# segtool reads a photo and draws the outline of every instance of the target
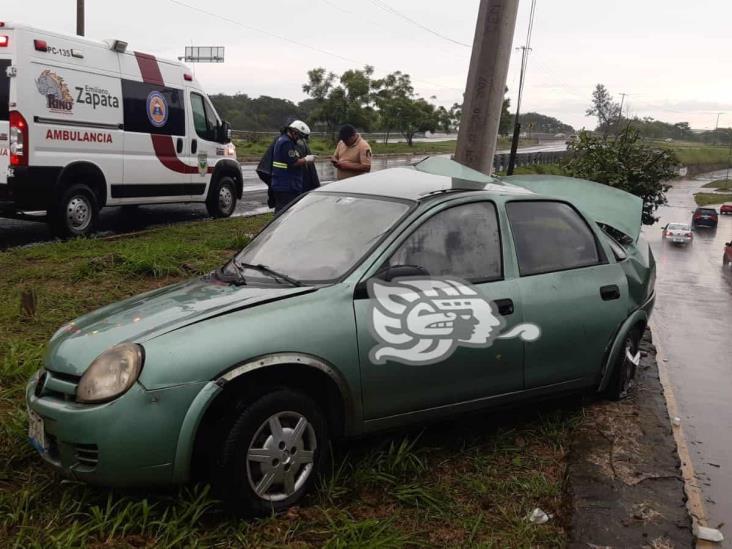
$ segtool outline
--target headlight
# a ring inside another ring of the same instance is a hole
[[[96,403],[110,400],[126,392],[138,378],[143,363],[143,350],[141,346],[133,343],[124,343],[115,346],[104,352],[95,359],[82,377],[76,391],[77,402],[86,403]]]

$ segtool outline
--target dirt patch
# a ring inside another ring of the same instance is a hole
[[[693,547],[692,524],[685,505],[686,499],[678,455],[658,374],[655,349],[648,330],[640,346],[642,357],[633,395],[622,402],[599,402],[585,409],[585,419],[575,432],[569,456],[568,482],[572,509],[568,547]]]

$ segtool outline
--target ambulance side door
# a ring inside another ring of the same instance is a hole
[[[218,157],[222,157],[224,153],[224,145],[217,142],[217,133],[220,122],[216,113],[209,100],[203,92],[194,88],[187,88],[188,99],[190,108],[188,118],[191,130],[190,151],[191,155],[190,162],[198,168],[197,173],[193,173],[193,181],[196,186],[205,185],[206,192],[211,179],[211,174]]]
[[[121,54],[121,64],[125,138],[124,169],[124,184],[111,189],[116,203],[143,203],[170,202],[188,200],[193,193],[191,186],[193,168],[187,161],[186,153],[188,137],[191,131],[186,119],[184,86],[171,77],[173,71],[161,62],[158,66],[163,76],[163,82],[141,79],[139,65],[133,54]]]

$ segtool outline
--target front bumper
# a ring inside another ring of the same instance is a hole
[[[34,377],[26,388],[26,401],[29,409],[42,418],[47,450],[40,453],[44,460],[68,476],[93,484],[123,487],[173,484],[175,480],[173,474],[179,435],[184,418],[191,403],[206,383],[191,383],[153,391],[149,391],[137,382],[126,394],[110,402],[96,405],[81,404],[53,396],[36,396],[37,381]]]

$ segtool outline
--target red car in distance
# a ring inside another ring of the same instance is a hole
[[[722,204],[720,208],[720,214],[732,214],[732,204]]]

